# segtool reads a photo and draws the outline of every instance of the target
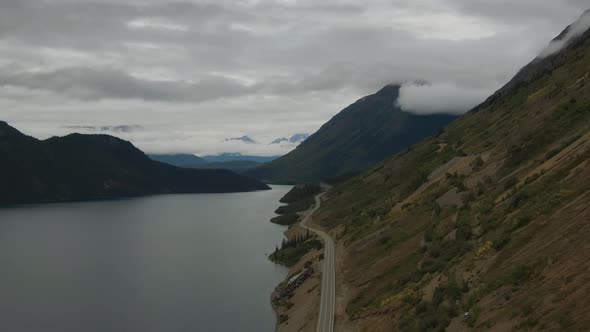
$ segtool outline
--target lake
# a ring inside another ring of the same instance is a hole
[[[23,206],[0,209],[0,331],[23,332],[55,331],[66,332],[107,332],[246,331],[274,331],[275,317],[270,304],[270,295],[274,287],[285,278],[287,270],[268,261],[267,256],[281,240],[284,227],[268,223],[282,196],[289,190],[290,186],[274,186],[272,191],[229,194],[167,195],[125,200]]]

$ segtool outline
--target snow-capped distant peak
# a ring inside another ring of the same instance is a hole
[[[278,138],[272,141],[270,144],[280,144],[284,142],[289,142],[289,139],[285,137],[280,137],[282,138]]]
[[[301,143],[307,139],[310,135],[309,134],[301,133],[297,133],[299,134],[295,134],[289,138],[285,137],[278,138],[272,141],[270,144],[275,144],[290,143],[297,144]]]
[[[225,141],[227,142],[236,141],[240,141],[249,144],[256,144],[256,141],[251,138],[248,136],[241,136],[243,137],[226,138]]]

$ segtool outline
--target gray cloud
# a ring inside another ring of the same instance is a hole
[[[536,0],[496,0],[492,1],[486,0],[454,0],[447,2],[461,12],[512,24],[528,24],[530,20],[541,20],[553,25],[563,28],[563,22],[559,21],[558,17],[570,17],[572,21],[577,16],[590,5],[585,0],[540,1]]]
[[[101,132],[122,133],[129,133],[143,130],[143,127],[139,125],[105,125],[101,126],[79,125],[69,125],[67,126],[63,126],[63,128],[70,130],[86,132]]]
[[[558,52],[569,44],[571,40],[577,37],[582,34],[590,28],[590,10],[584,13],[579,19],[569,26],[565,32],[556,39],[552,40],[550,44],[539,54],[539,57],[542,58],[549,56]]]
[[[490,90],[486,89],[468,88],[463,88],[450,84],[445,83],[439,84],[404,84],[400,90],[400,96],[398,100],[398,104],[403,110],[419,114],[450,113],[461,114],[481,103],[490,95]]]
[[[464,111],[506,83],[518,69],[537,56],[564,27],[575,20],[588,5],[586,0],[538,1],[534,0],[369,0],[361,2],[349,0],[248,1],[228,0],[141,0],[1,0],[0,5],[0,117],[39,137],[64,134],[80,124],[97,127],[110,126],[114,123],[137,124],[144,129],[118,133],[147,151],[200,153],[233,152],[272,154],[287,152],[274,145],[265,147],[224,142],[224,138],[250,135],[265,142],[300,132],[313,132],[338,111],[363,95],[373,92],[388,83],[427,81],[429,86],[404,85],[400,104],[415,112]]]
[[[198,102],[221,97],[229,97],[247,93],[250,89],[230,79],[219,77],[209,77],[198,82],[192,83],[176,81],[154,81],[137,78],[120,71],[108,69],[76,68],[65,68],[48,72],[32,72],[0,73],[0,85],[16,86],[50,91],[83,100],[110,99],[141,99],[147,101],[189,102]]]

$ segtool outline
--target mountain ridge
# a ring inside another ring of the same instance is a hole
[[[269,143],[270,145],[284,143],[291,143],[295,144],[296,143],[300,143],[306,140],[311,135],[304,133],[296,133],[298,134],[293,134],[290,138],[284,137],[277,138],[272,141]]]
[[[538,79],[564,64],[567,59],[564,54],[579,47],[590,37],[590,29],[586,31],[568,41],[567,44],[563,45],[561,51],[547,56],[537,56],[529,63],[519,70],[515,76],[505,85],[489,97],[481,104],[472,109],[470,112],[477,112],[492,104],[498,99],[505,97],[510,93],[518,88],[522,85]],[[558,40],[567,34],[571,26],[570,24],[556,37],[551,42]],[[590,16],[590,8],[581,16]]]
[[[152,154],[148,155],[151,159],[175,166],[184,168],[203,169],[224,169],[233,171],[239,173],[257,166],[274,158],[275,157],[252,156],[245,156],[238,154],[225,153],[220,155],[199,157],[191,154]]]
[[[286,155],[270,163],[248,171],[244,173],[267,182],[290,183],[313,182],[357,172],[372,166],[392,154],[401,150],[425,137],[434,133],[455,119],[455,115],[446,114],[418,115],[403,111],[397,104],[400,86],[396,85],[387,85],[374,94],[363,97],[341,111],[292,151]]]
[[[0,204],[36,203],[121,198],[155,194],[176,193],[202,193],[248,191],[269,189],[269,187],[255,180],[224,170],[195,170],[179,168],[152,160],[129,142],[112,136],[99,134],[95,135],[72,134],[62,137],[53,137],[46,140],[39,140],[23,134],[5,122],[0,122],[0,155],[3,161],[0,165],[0,180],[4,184],[0,189]]]
[[[207,163],[207,161],[193,154],[148,154],[149,157],[154,160],[169,164],[180,167],[188,167],[205,164]]]
[[[584,249],[590,232],[587,226],[590,219],[590,78],[590,29],[547,61],[534,61],[519,71],[511,81],[487,100],[445,128],[439,135],[430,137],[387,159],[373,168],[333,188],[314,219],[329,231],[338,243],[340,289],[336,331],[352,327],[370,331],[428,331],[437,330],[466,331],[491,329],[500,331],[519,330],[585,331],[590,329],[587,312],[590,308],[588,251]]]

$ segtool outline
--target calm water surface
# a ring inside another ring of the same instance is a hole
[[[275,318],[269,303],[270,291],[286,276],[286,270],[269,262],[266,256],[280,240],[284,229],[268,222],[280,199],[290,187],[274,186],[272,191],[232,194],[188,195],[169,195],[117,201],[39,205],[0,209],[0,331],[23,332],[53,331],[68,332],[108,332],[247,331],[274,331]]]

